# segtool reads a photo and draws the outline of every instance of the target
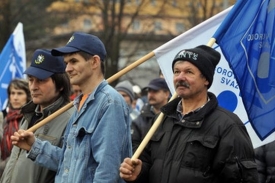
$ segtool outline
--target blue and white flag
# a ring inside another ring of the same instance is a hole
[[[206,45],[208,43],[229,13],[233,7],[231,7],[214,16],[198,25],[178,36],[170,41],[159,47],[153,51],[154,53],[171,92],[174,93],[175,91],[173,83],[172,61],[175,55],[181,50],[187,48],[192,48],[202,44]],[[208,90],[212,92],[218,97],[219,105],[237,114],[245,125],[252,141],[254,148],[258,147],[271,141],[275,139],[275,135],[274,134],[270,136],[263,141],[258,137],[251,125],[248,118],[240,93],[240,89],[233,72],[229,66],[229,65],[222,53],[220,48],[216,43],[212,47],[221,53],[221,59],[219,63],[216,68],[213,82],[211,88]]]
[[[245,108],[252,127],[261,141],[268,139],[274,139],[275,125],[275,48],[275,0],[242,0],[237,2],[220,27],[213,36],[220,47],[232,70],[238,83]]]
[[[0,66],[1,64],[0,71],[0,109],[4,109],[6,107],[8,99],[7,94],[7,88],[11,80],[15,78],[23,78],[23,72],[25,71],[26,67],[26,59],[25,44],[23,30],[23,24],[19,22],[13,33],[10,37],[3,49],[0,55]]]

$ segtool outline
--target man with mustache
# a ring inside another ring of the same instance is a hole
[[[65,64],[62,57],[54,57],[49,50],[41,49],[37,49],[33,55],[31,64],[24,73],[28,76],[28,85],[31,95],[32,101],[22,107],[21,111],[23,115],[23,118],[19,125],[19,129],[27,129],[44,119],[56,111],[70,102],[69,95],[70,97],[70,82],[68,76],[65,72]],[[1,183],[19,183],[23,182],[30,183],[53,183],[55,178],[56,172],[50,169],[42,167],[36,164],[29,159],[26,158],[28,151],[19,148],[14,146],[8,162],[1,179]],[[63,142],[63,138],[62,136],[68,121],[73,112],[72,108],[52,120],[44,126],[41,127],[34,132],[35,136],[42,141],[46,141],[57,147],[61,147]]]
[[[197,183],[233,183],[237,182],[256,183],[258,180],[257,175],[257,171],[252,144],[245,127],[237,115],[218,106],[218,102],[216,96],[208,90],[212,84],[215,68],[220,59],[220,54],[210,47],[203,45],[194,48],[181,50],[174,58],[172,64],[174,86],[178,97],[162,107],[161,111],[164,114],[163,121],[138,159],[125,158],[120,168],[120,176],[125,180],[130,182],[155,183],[188,183],[192,182]]]
[[[132,132],[132,140],[133,152],[135,151],[146,135],[152,125],[153,125],[154,121],[155,115],[160,113],[160,108],[166,104],[167,104],[168,100],[170,96],[170,92],[166,82],[165,79],[161,78],[156,78],[152,80],[151,80],[148,85],[143,89],[148,91],[147,92],[147,97],[148,103],[145,104],[142,108],[139,116],[134,120],[133,121],[131,126]]]

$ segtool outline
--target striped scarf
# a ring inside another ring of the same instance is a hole
[[[4,160],[10,156],[12,145],[10,137],[14,134],[14,132],[18,131],[19,127],[19,123],[23,116],[23,114],[21,114],[19,109],[12,109],[10,108],[5,119],[4,127],[3,132],[3,137],[1,143],[1,159]]]

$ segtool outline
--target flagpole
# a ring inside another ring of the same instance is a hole
[[[146,135],[137,149],[133,155],[131,159],[132,160],[137,159],[140,155],[152,137],[161,123],[163,119],[164,115],[162,112],[161,112]],[[215,38],[211,38],[207,44],[207,46],[212,47],[216,40]],[[175,92],[170,99],[169,102],[173,100],[177,97],[177,93]]]
[[[161,123],[163,119],[164,115],[162,112],[161,112],[155,121],[146,135],[137,149],[133,155],[131,159],[133,160],[138,158],[150,140],[157,129]],[[173,100],[177,97],[177,93],[175,92],[170,99],[169,102]]]
[[[133,69],[146,61],[155,56],[154,52],[151,52],[149,53],[131,64],[109,78],[107,80],[108,83],[110,83],[121,77],[123,75]],[[69,103],[53,113],[49,116],[42,120],[38,123],[33,126],[26,131],[30,132],[34,132],[35,131],[49,122],[58,116],[72,107],[73,107],[73,102],[71,102]]]

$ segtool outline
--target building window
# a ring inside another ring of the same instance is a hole
[[[162,26],[161,22],[155,22],[155,31],[159,31],[162,30]]]
[[[132,29],[135,30],[139,30],[140,28],[140,22],[138,20],[134,20],[132,25]]]
[[[84,29],[90,29],[92,25],[92,23],[90,19],[84,19],[83,23]]]
[[[61,25],[63,29],[64,28],[69,28],[69,25],[67,21],[66,23],[64,23]]]
[[[184,27],[183,23],[176,23],[176,30],[178,34],[180,34],[184,32]]]
[[[173,0],[172,2],[172,6],[175,7],[177,7],[177,0]]]
[[[136,4],[139,5],[140,5],[141,1],[142,0],[136,0]]]

